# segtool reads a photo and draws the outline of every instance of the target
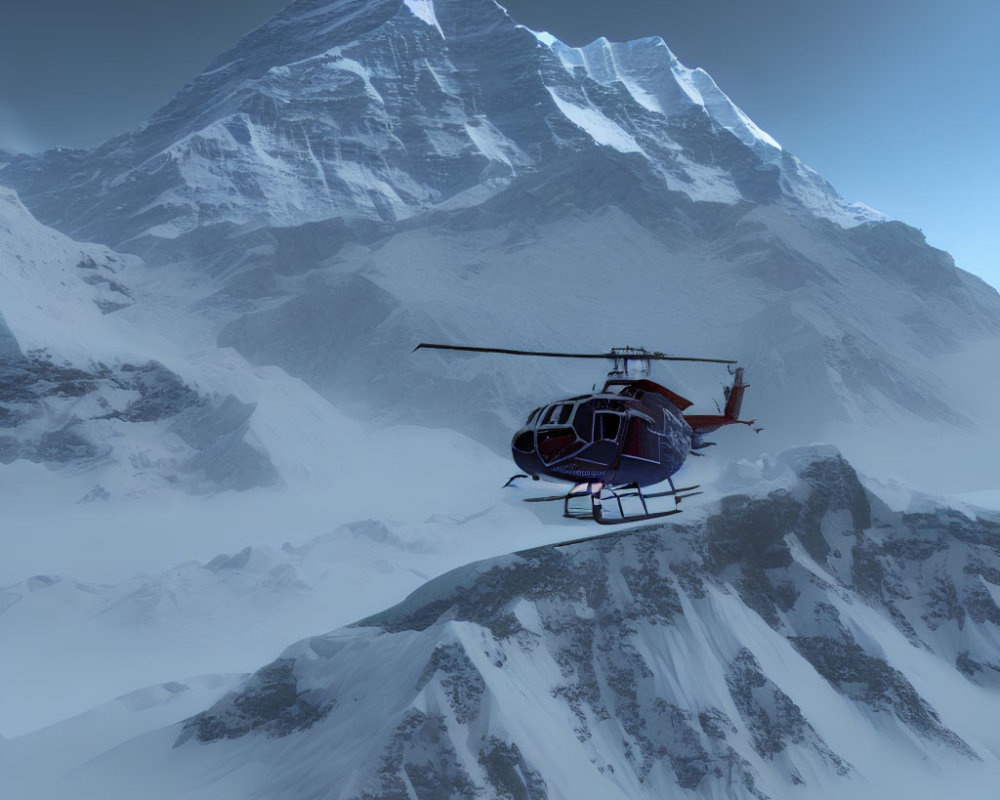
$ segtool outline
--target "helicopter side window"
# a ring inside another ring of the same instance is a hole
[[[595,419],[595,439],[602,440],[616,441],[621,427],[621,417],[613,413],[598,413]]]
[[[594,401],[594,403],[597,410],[607,410],[620,412],[624,412],[627,406],[621,401],[616,399],[600,398]]]
[[[550,408],[542,424],[547,425],[551,425],[555,424],[562,425],[568,422],[572,414],[573,406],[569,404],[557,404]]]
[[[625,445],[623,451],[625,455],[644,460],[655,462],[659,460],[659,439],[654,435],[650,433],[648,423],[640,419],[634,418],[629,421]]]

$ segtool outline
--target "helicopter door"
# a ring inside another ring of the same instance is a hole
[[[594,436],[594,441],[617,441],[622,427],[622,418],[620,414],[609,412],[601,412],[595,415]]]
[[[658,463],[660,458],[659,447],[659,437],[649,429],[647,422],[643,419],[633,417],[628,423],[628,432],[622,454],[628,457]]]

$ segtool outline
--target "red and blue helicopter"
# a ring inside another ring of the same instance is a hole
[[[574,484],[568,493],[554,496],[525,498],[530,502],[563,500],[565,516],[590,519],[605,525],[654,519],[680,513],[680,501],[698,493],[698,486],[675,487],[672,477],[691,454],[714,444],[704,437],[727,425],[754,426],[756,420],[739,420],[745,390],[744,369],[733,360],[675,356],[633,347],[613,348],[607,353],[565,353],[422,343],[415,348],[540,357],[606,359],[614,363],[601,390],[552,402],[533,410],[522,427],[514,434],[511,445],[513,460],[523,472],[506,481],[508,486],[519,478],[546,476]],[[724,407],[716,414],[684,414],[694,403],[648,378],[652,361],[706,362],[726,365],[734,381],[724,389]],[[648,499],[672,496],[675,505],[668,511],[650,512]],[[667,481],[671,490],[645,494],[642,488]],[[634,506],[638,499],[640,513],[627,513],[626,505]],[[590,498],[582,510],[577,498]],[[639,366],[630,373],[630,364]]]

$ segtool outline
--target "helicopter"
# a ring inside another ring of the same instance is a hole
[[[523,426],[513,434],[511,445],[513,460],[523,472],[512,476],[504,486],[511,486],[518,478],[540,479],[541,475],[574,484],[568,493],[553,496],[525,498],[530,503],[562,500],[565,517],[588,519],[607,525],[644,521],[680,513],[681,500],[699,494],[698,485],[676,488],[672,478],[689,456],[716,443],[705,440],[705,436],[727,425],[743,425],[753,428],[757,420],[739,420],[744,393],[750,385],[744,382],[744,371],[734,360],[675,356],[635,347],[613,348],[605,353],[567,353],[423,343],[414,348],[540,357],[606,359],[613,363],[602,390],[555,401],[532,410]],[[648,378],[653,360],[725,364],[734,381],[724,389],[725,406],[716,415],[682,413],[694,403]],[[675,505],[667,511],[651,512],[647,500],[671,496]],[[644,494],[643,488],[665,481],[671,490]],[[627,513],[625,501],[639,500],[641,513]],[[578,498],[590,498],[581,510]],[[606,513],[606,504],[612,504],[612,514]]]

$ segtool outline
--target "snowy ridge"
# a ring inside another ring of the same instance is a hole
[[[340,631],[296,643],[230,695],[183,724],[129,743],[73,776],[81,792],[123,792],[151,782],[156,797],[231,797],[252,786],[258,797],[300,795],[320,781],[331,796],[386,798],[405,790],[421,799],[446,785],[463,797],[660,797],[681,790],[695,797],[845,797],[860,790],[887,791],[904,776],[997,775],[996,699],[989,690],[1000,664],[996,626],[995,575],[981,566],[996,557],[997,520],[965,518],[943,508],[918,516],[894,513],[862,488],[853,471],[832,448],[810,448],[749,465],[727,479],[750,493],[729,495],[683,525],[652,526],[631,535],[560,549],[544,547],[469,565],[429,582],[397,606]],[[201,767],[224,754],[231,767],[206,781]],[[945,574],[938,559],[954,566]]]
[[[681,114],[694,105],[701,106],[721,125],[735,134],[747,145],[766,153],[768,148],[781,151],[781,147],[772,137],[757,126],[722,92],[708,74],[701,69],[689,69],[680,63],[661,38],[653,37],[625,42],[612,42],[603,37],[582,48],[571,48],[547,34],[535,34],[540,41],[557,53],[569,72],[582,66],[591,78],[602,84],[621,82],[636,101],[647,109],[665,116]],[[665,75],[665,68],[669,70],[672,80]]]

